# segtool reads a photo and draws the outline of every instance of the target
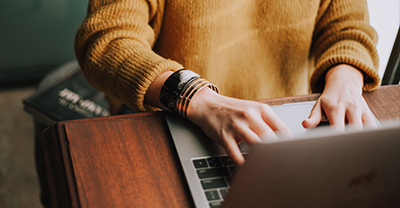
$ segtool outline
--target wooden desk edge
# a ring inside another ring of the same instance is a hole
[[[80,207],[79,199],[77,195],[77,191],[74,174],[72,169],[72,165],[69,152],[68,146],[64,129],[64,123],[60,122],[52,125],[44,130],[42,143],[43,145],[43,152],[45,160],[46,166],[46,170],[48,178],[49,193],[51,198],[51,203],[52,207]]]

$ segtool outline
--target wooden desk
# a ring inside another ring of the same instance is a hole
[[[142,113],[118,116],[59,122],[45,131],[43,143],[50,184],[50,188],[53,207],[172,207],[194,207],[192,199],[174,146],[165,119],[165,113],[159,112]],[[365,93],[364,96],[372,111],[379,120],[383,120],[400,118],[400,85],[384,86],[373,92]],[[274,99],[263,100],[262,102],[272,105],[294,102],[316,100],[318,95],[311,95]]]

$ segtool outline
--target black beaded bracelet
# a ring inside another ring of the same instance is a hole
[[[219,91],[217,87],[206,80],[196,73],[186,69],[182,69],[175,72],[169,76],[163,85],[161,90],[159,99],[162,104],[172,111],[177,113],[186,118],[187,113],[187,109],[189,105],[191,99],[195,93],[205,87],[209,87],[218,93]]]

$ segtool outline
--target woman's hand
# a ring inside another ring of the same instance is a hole
[[[291,136],[291,132],[288,128],[268,105],[252,101],[236,99],[220,95],[209,88],[204,88],[197,92],[190,102],[187,112],[187,118],[200,127],[206,134],[206,135],[220,144],[224,147],[232,161],[239,165],[244,164],[244,159],[237,143],[242,141],[249,145],[263,141],[272,141],[277,140],[276,131],[285,136]],[[162,85],[173,72],[167,71],[158,76],[151,84],[145,95],[145,100],[146,104],[159,107],[168,111],[170,110],[159,102],[159,96]]]
[[[249,145],[263,141],[272,141],[277,139],[275,132],[279,132],[287,136],[291,136],[291,132],[275,113],[268,105],[252,101],[236,99],[220,95],[207,88],[205,88],[196,93],[190,103],[188,111],[188,118],[205,132],[207,136],[221,144],[226,150],[228,155],[236,164],[240,165],[244,163],[244,159],[237,143],[242,141]]]
[[[331,68],[327,73],[325,79],[325,86],[324,90],[314,106],[308,119],[303,122],[303,126],[306,128],[316,127],[322,119],[324,112],[331,126],[339,130],[343,130],[346,122],[357,128],[363,128],[363,124],[370,126],[376,126],[374,117],[367,104],[362,96],[363,76],[359,70],[349,65],[342,64]]]

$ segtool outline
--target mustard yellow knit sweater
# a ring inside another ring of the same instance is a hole
[[[379,62],[376,50],[377,34],[370,25],[366,0],[146,0],[90,0],[87,16],[77,32],[75,46],[76,55],[87,79],[93,86],[138,111],[153,110],[144,104],[144,94],[155,77],[165,71],[186,68],[196,72],[219,87],[221,94],[233,97],[253,100],[304,94],[322,91],[324,84],[324,73],[333,66],[342,63],[350,64],[363,71],[365,75],[364,90],[371,90],[379,86],[380,80],[377,70]]]

